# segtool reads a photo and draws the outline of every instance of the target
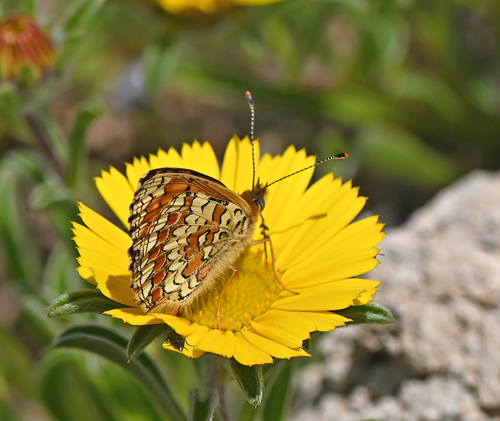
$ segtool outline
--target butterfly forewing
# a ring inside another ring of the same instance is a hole
[[[133,243],[129,251],[132,286],[136,300],[146,312],[150,311],[176,314],[181,307],[188,305],[205,290],[211,287],[222,274],[228,269],[251,240],[259,210],[253,202],[248,203],[240,196],[228,189],[218,180],[191,170],[174,168],[159,168],[151,171],[140,179],[130,210],[130,233]]]

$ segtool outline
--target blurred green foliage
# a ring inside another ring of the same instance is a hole
[[[323,157],[343,151],[350,152],[351,159],[319,167],[318,174],[334,171],[355,180],[370,199],[370,211],[381,213],[381,219],[395,225],[438,190],[474,168],[496,170],[500,163],[500,3],[496,1],[448,0],[288,0],[263,7],[242,8],[204,19],[166,15],[160,8],[125,0],[1,0],[0,18],[15,13],[30,14],[45,27],[56,45],[57,61],[53,74],[30,90],[7,80],[0,83],[0,420],[156,420],[164,418],[164,410],[130,374],[94,355],[61,349],[49,351],[55,337],[70,321],[46,319],[48,303],[60,294],[87,287],[76,273],[76,252],[71,240],[71,221],[78,220],[76,201],[82,201],[113,218],[97,194],[91,178],[112,164],[121,169],[130,157],[198,139],[211,141],[220,155],[232,133],[248,134],[249,114],[243,92],[251,90],[257,105],[257,134],[264,150],[280,154],[290,143]],[[247,403],[233,411],[243,419],[278,419],[290,407],[290,380],[295,366],[278,364],[264,371],[270,394],[259,412]],[[196,374],[188,359],[162,350],[159,345],[149,348],[170,384],[175,384],[174,394],[185,414]],[[213,407],[211,397],[192,391],[200,406]],[[76,315],[71,321],[94,321],[94,315]],[[98,321],[110,329],[120,324],[101,317]],[[116,339],[117,347],[126,348],[122,339]],[[95,334],[94,343],[107,338]],[[77,334],[91,335],[84,329]]]

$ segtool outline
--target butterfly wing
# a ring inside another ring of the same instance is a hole
[[[130,233],[133,243],[129,251],[132,286],[136,300],[144,310],[174,314],[182,307],[188,305],[205,290],[209,289],[220,275],[230,266],[251,240],[254,224],[253,211],[248,203],[217,180],[194,171],[174,168],[162,168],[151,171],[141,178],[130,211]]]

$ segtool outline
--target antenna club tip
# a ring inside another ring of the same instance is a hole
[[[350,155],[351,154],[345,153],[344,152],[345,158],[348,158]]]
[[[250,106],[253,106],[254,103],[252,95],[250,91],[246,91],[245,95],[246,95],[247,100]]]

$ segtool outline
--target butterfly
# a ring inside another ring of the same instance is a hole
[[[217,281],[233,264],[241,254],[252,242],[253,234],[263,208],[266,189],[257,183],[253,189],[238,195],[216,179],[193,170],[167,167],[151,170],[140,179],[130,210],[130,234],[133,243],[129,250],[130,269],[135,300],[145,312],[176,314],[181,308],[190,306],[204,292],[210,290]]]
[[[222,298],[237,270],[233,265],[246,248],[252,245],[268,243],[270,247],[273,274],[282,288],[292,293],[281,281],[276,271],[273,246],[263,224],[263,239],[253,241],[254,232],[262,216],[267,188],[274,183],[331,159],[345,158],[349,155],[344,153],[320,161],[308,167],[266,185],[255,182],[255,163],[252,188],[239,196],[218,180],[194,170],[168,167],[154,169],[145,174],[140,180],[131,205],[129,221],[132,244],[129,250],[129,269],[132,274],[132,288],[135,300],[145,313],[151,312],[176,315],[183,309],[191,307],[206,292],[211,290],[228,271],[234,270],[220,296],[217,316],[220,328],[220,315]],[[253,163],[253,144],[254,110],[251,95],[246,92],[252,113],[251,138]]]

